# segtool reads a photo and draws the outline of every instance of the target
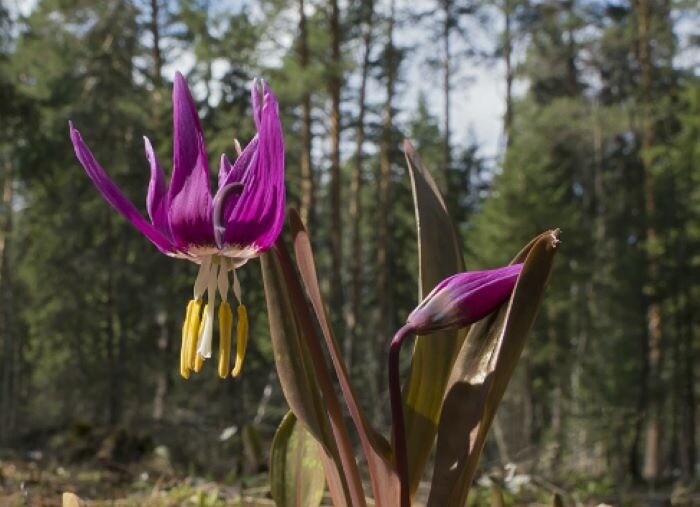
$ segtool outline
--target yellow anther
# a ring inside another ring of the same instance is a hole
[[[187,305],[185,318],[182,331],[182,339],[180,361],[180,373],[183,378],[188,379],[190,375],[190,370],[188,358],[189,350],[189,324],[192,317],[195,301],[191,300]]]
[[[239,304],[237,308],[238,319],[237,324],[237,341],[236,360],[233,369],[231,373],[233,377],[237,377],[240,373],[242,368],[246,350],[248,335],[248,321],[246,308],[243,304]]]
[[[189,335],[196,340],[199,337],[201,337],[206,323],[206,317],[208,305],[205,304],[202,312],[201,317],[199,324],[196,329],[196,334]],[[201,370],[205,358],[196,350],[196,348],[189,349],[193,352],[194,359],[192,368],[196,374]]]
[[[190,370],[194,370],[196,358],[197,345],[200,327],[202,300],[198,298],[192,301],[192,314],[188,313],[187,324],[187,344],[188,348],[187,355],[187,362]]]
[[[218,373],[221,378],[227,378],[230,364],[232,329],[233,318],[231,308],[228,302],[224,301],[219,305],[219,352]]]
[[[198,373],[201,369],[203,365],[204,359],[204,358],[201,354],[197,353],[196,352],[196,357],[195,361],[194,368],[195,373]]]

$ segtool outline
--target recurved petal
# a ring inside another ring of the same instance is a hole
[[[260,101],[261,97],[260,92],[260,85],[262,81],[262,86],[265,87],[264,81],[255,78],[253,82],[251,89],[251,101],[252,107],[253,117],[256,127],[259,132],[260,128],[261,118],[261,113],[262,109]],[[264,102],[265,98],[262,97]]]
[[[237,183],[241,182],[257,152],[259,140],[257,133],[231,166],[225,155],[222,155],[222,160],[219,175],[219,189],[233,183]],[[229,205],[235,204],[233,201],[229,201]],[[222,180],[222,172],[226,173]]]
[[[167,185],[165,176],[161,165],[149,139],[144,136],[144,141],[146,154],[150,167],[150,178],[146,202],[147,206],[147,210],[152,223],[155,227],[166,235],[170,237],[170,231],[167,214]]]
[[[169,208],[169,220],[172,233],[178,247],[184,249],[193,245],[212,245],[214,241],[211,213],[212,200],[210,191],[208,163],[203,133],[195,104],[183,76],[178,72],[175,77],[173,92],[174,124],[173,174],[168,194]]]
[[[230,172],[232,168],[232,165],[228,158],[224,153],[221,156],[218,177],[218,187],[219,189],[225,186],[227,177]]]
[[[224,243],[230,245],[253,246],[259,250],[267,249],[274,243],[281,230],[284,218],[285,198],[284,175],[284,143],[277,102],[272,90],[263,82],[263,102],[259,110],[259,128],[257,136],[246,148],[237,161],[227,179],[233,181],[240,176],[240,181],[243,185],[240,195],[231,197],[224,208],[223,222],[225,226]]]
[[[121,214],[151,241],[162,252],[168,254],[177,252],[177,248],[173,244],[166,236],[144,218],[135,207],[109,178],[104,170],[95,159],[89,148],[83,140],[78,130],[69,122],[71,140],[77,157],[88,175],[105,199],[113,208]]]
[[[173,87],[172,97],[173,103],[174,140],[173,151],[173,172],[170,191],[171,195],[179,193],[189,176],[197,166],[202,154],[201,150],[205,147],[203,141],[204,137],[196,106],[188,87],[186,80],[180,72],[176,72]]]
[[[212,200],[209,190],[208,175],[197,168],[185,181],[179,192],[170,198],[168,218],[173,236],[178,247],[185,250],[193,246],[210,246],[214,244],[214,237],[212,217]],[[206,166],[206,161],[202,160],[197,164],[201,167]]]

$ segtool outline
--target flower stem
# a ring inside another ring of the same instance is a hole
[[[395,453],[395,461],[400,482],[400,507],[410,507],[410,495],[407,454],[404,417],[399,370],[400,349],[404,340],[412,331],[412,327],[407,324],[398,330],[391,342],[388,359],[390,397],[392,416],[392,428]]]

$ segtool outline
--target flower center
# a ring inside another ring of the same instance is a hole
[[[218,373],[221,378],[225,378],[229,375],[233,321],[233,314],[228,301],[229,283],[229,272],[233,279],[233,294],[238,303],[236,332],[237,336],[236,359],[231,375],[234,377],[238,376],[242,368],[247,343],[248,327],[247,311],[242,301],[240,284],[236,275],[234,263],[228,258],[218,255],[210,255],[203,258],[194,285],[194,297],[187,305],[185,319],[183,326],[180,362],[180,373],[185,379],[189,378],[191,371],[199,372],[205,360],[211,358],[217,291],[221,298],[218,314],[219,338],[219,350]],[[207,300],[202,308],[205,293]]]

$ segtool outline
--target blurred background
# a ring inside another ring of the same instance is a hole
[[[561,227],[563,241],[545,302],[496,421],[482,463],[482,471],[512,480],[517,476],[537,490],[555,491],[630,505],[623,492],[642,490],[653,499],[683,496],[698,473],[698,375],[700,348],[700,8],[694,0],[246,0],[1,0],[0,17],[0,486],[0,496],[32,504],[49,483],[48,499],[69,487],[90,498],[114,498],[152,487],[154,478],[186,491],[215,491],[213,506],[228,489],[265,488],[266,448],[286,408],[275,374],[257,259],[238,271],[251,320],[251,341],[242,377],[221,382],[211,364],[185,382],[178,373],[181,326],[196,270],[192,264],[166,258],[105,203],[75,158],[67,131],[70,118],[110,175],[143,212],[149,173],[141,136],[150,137],[168,173],[172,154],[171,83],[176,69],[184,72],[197,100],[213,170],[222,151],[234,158],[233,138],[246,144],[254,134],[248,90],[253,76],[265,77],[279,97],[286,142],[288,202],[300,211],[312,234],[329,307],[354,381],[374,422],[386,431],[390,423],[385,361],[388,341],[417,302],[415,219],[401,141],[409,137],[438,181],[462,236],[468,269],[489,268],[508,262],[531,237],[549,228]]]

